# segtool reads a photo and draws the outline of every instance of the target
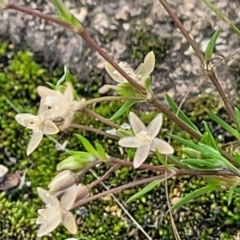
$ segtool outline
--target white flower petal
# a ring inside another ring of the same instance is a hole
[[[41,225],[37,233],[37,237],[41,237],[48,234],[54,230],[62,221],[61,216],[61,209],[53,206],[53,207],[46,208],[42,213],[43,215],[39,218],[41,219],[37,219],[37,222],[43,222]],[[44,221],[45,218],[45,222],[42,221]]]
[[[124,77],[123,79],[123,76],[117,71],[115,69],[112,65],[107,62],[104,63],[105,69],[112,79],[117,82],[121,82],[126,81]]]
[[[138,148],[137,149],[133,162],[134,169],[135,168],[137,168],[141,166],[144,161],[145,161],[148,156],[150,149],[150,145],[142,145]]]
[[[29,127],[29,124],[33,123],[35,124],[39,122],[40,120],[41,119],[37,116],[32,114],[24,113],[20,113],[22,114],[16,114],[15,118],[18,123],[25,127]]]
[[[48,110],[48,106],[46,105],[44,105],[43,97],[42,99],[41,97],[40,104],[38,110],[38,111],[37,115],[40,116],[42,112],[44,112]]]
[[[48,191],[40,187],[38,187],[37,190],[39,196],[43,202],[47,205],[49,205],[54,206],[54,205],[58,206],[60,204],[58,198],[54,195],[52,194]]]
[[[43,130],[42,128],[43,133],[47,135],[51,135],[55,134],[59,132],[59,130],[55,123],[53,121],[49,120],[44,120],[43,125]]]
[[[28,157],[36,148],[37,148],[41,141],[43,137],[43,132],[41,131],[37,132],[33,132],[28,144],[26,153]]]
[[[70,103],[73,101],[74,97],[74,92],[72,84],[69,82],[65,83],[67,84],[67,86],[65,90],[64,95],[67,101]]]
[[[136,74],[139,80],[144,81],[152,72],[155,66],[155,56],[153,50],[146,55],[144,59],[144,63],[141,63],[135,71]]]
[[[155,151],[157,149],[160,153],[165,154],[173,154],[174,152],[174,150],[172,146],[165,141],[161,139],[157,138],[155,138],[152,143],[151,147],[151,151]]]
[[[151,121],[147,128],[147,130],[149,134],[152,138],[156,137],[159,132],[162,125],[163,119],[163,118],[162,114],[157,114],[155,118]]]
[[[53,99],[57,99],[62,97],[64,95],[59,91],[48,88],[44,86],[38,86],[37,89],[38,94],[41,98],[46,99],[44,98],[51,96],[55,98]],[[44,105],[46,105],[45,101],[44,103],[43,101]],[[49,101],[49,100],[50,99],[46,100]]]
[[[131,78],[135,79],[136,77],[134,70],[132,69],[128,63],[124,62],[121,62],[118,64],[120,68],[121,67]],[[124,79],[122,79],[126,81],[128,80]]]
[[[78,185],[74,184],[66,190],[62,196],[60,202],[62,207],[67,210],[71,209],[71,208],[73,205],[75,201],[77,194],[77,186]]]
[[[72,213],[68,211],[64,214],[63,219],[63,221],[62,222],[66,229],[72,234],[76,234],[77,232],[77,226],[76,221]]]
[[[139,132],[143,131],[146,131],[147,129],[145,125],[143,123],[138,117],[135,113],[131,112],[129,114],[129,121],[133,131],[136,136]]]
[[[139,141],[138,142],[136,137],[129,136],[131,137],[125,137],[120,139],[118,143],[119,145],[123,147],[133,148],[137,148],[142,144]]]

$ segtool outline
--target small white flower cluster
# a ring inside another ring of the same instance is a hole
[[[76,182],[77,178],[75,174],[68,170],[65,171],[61,172],[53,179],[49,185],[49,191],[46,190],[39,187],[37,190],[39,196],[45,204],[45,208],[37,210],[39,215],[35,222],[40,225],[37,235],[41,237],[48,234],[54,230],[58,225],[62,223],[71,234],[77,234],[77,226],[76,221],[73,215],[70,211],[80,201],[90,195],[87,186],[80,184],[77,185]],[[60,196],[60,200],[59,200],[57,196]]]
[[[28,129],[32,130],[32,135],[29,141],[27,149],[27,155],[30,155],[37,147],[41,141],[44,135],[51,135],[55,134],[59,132],[58,128],[54,122],[54,120],[59,118],[64,120],[63,124],[59,129],[63,130],[70,126],[70,125],[73,120],[75,111],[79,110],[85,107],[85,99],[78,101],[74,101],[74,91],[71,83],[67,82],[67,86],[64,93],[57,90],[50,89],[44,86],[40,86],[36,89],[38,93],[41,98],[38,114],[34,115],[26,113],[16,114],[15,118],[19,123]]]

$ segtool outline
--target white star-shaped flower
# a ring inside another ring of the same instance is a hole
[[[155,56],[153,51],[151,51],[145,56],[144,61],[144,62],[139,65],[136,70],[134,70],[130,67],[128,63],[124,62],[120,62],[119,65],[129,76],[135,80],[140,84],[143,86],[144,86],[144,81],[145,81],[147,77],[149,77],[153,70],[155,65]],[[114,69],[112,65],[107,62],[105,62],[105,68],[106,70],[113,80],[119,83],[123,82],[127,82],[127,80],[116,70]]]
[[[36,223],[41,225],[36,236],[41,237],[50,233],[61,223],[64,225],[71,234],[77,234],[77,227],[75,219],[72,213],[69,211],[72,207],[75,201],[77,194],[77,186],[78,185],[74,184],[64,193],[59,201],[57,197],[46,190],[41,188],[37,188],[38,194],[42,200],[46,204],[46,208],[38,210],[39,215],[36,221]]]
[[[38,114],[36,115],[25,113],[17,114],[15,117],[16,121],[28,129],[32,130],[32,134],[28,144],[26,153],[29,155],[35,150],[40,143],[42,139],[44,134],[47,135],[51,135],[55,134],[59,132],[58,128],[52,120],[44,118],[44,113],[47,109],[41,102],[39,107]]]
[[[151,151],[157,150],[163,154],[173,154],[174,150],[171,145],[170,145],[164,140],[157,138],[156,137],[159,132],[162,125],[163,118],[162,114],[158,114],[150,123],[147,128],[144,124],[137,116],[137,115],[130,111],[129,117],[129,121],[133,131],[134,136],[124,137],[119,140],[119,145],[123,147],[132,148],[137,148],[134,158],[133,163],[134,168],[138,168],[146,159]]]

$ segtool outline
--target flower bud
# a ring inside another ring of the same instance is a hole
[[[60,171],[68,169],[68,170],[79,171],[83,169],[89,164],[95,160],[97,159],[91,154],[86,152],[81,152],[81,153],[70,156],[61,162],[57,165],[57,170]]]
[[[77,175],[71,171],[70,170],[66,170],[57,174],[52,180],[48,186],[50,192],[56,192],[63,191],[67,189],[72,186],[72,185],[76,183],[77,177]]]
[[[87,186],[82,184],[78,184],[77,189],[77,193],[75,201],[74,206],[77,206],[78,202],[82,201],[81,200],[90,196],[90,194],[89,190]]]

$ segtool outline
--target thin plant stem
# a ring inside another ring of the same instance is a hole
[[[187,40],[188,42],[191,46],[195,52],[200,61],[203,67],[204,65],[205,67],[205,60],[204,56],[193,39],[190,36],[180,21],[177,16],[173,11],[166,1],[164,0],[159,0],[159,1],[168,13],[173,20],[174,22],[180,30],[183,35]]]
[[[108,190],[95,195],[81,200],[81,201],[78,202],[78,205],[75,205],[74,203],[74,208],[81,206],[87,203],[88,202],[92,201],[105,196],[111,194],[123,191],[123,190],[138,186],[144,184],[157,180],[162,179],[165,177],[165,174],[161,174],[161,175],[148,178],[147,178],[140,180],[129,183],[118,187],[114,188]]]
[[[81,28],[77,33],[79,35],[91,46],[107,61],[126,79],[141,92],[146,95],[146,92],[144,88],[134,80],[108,56],[106,52],[89,36],[85,30]],[[38,11],[32,10],[34,9],[27,8],[14,4],[8,4],[5,9],[12,9],[43,19],[57,24],[61,26],[76,32],[76,30],[68,23],[52,16],[44,14]],[[193,137],[199,140],[202,137],[198,134],[197,134],[190,128],[178,118],[170,111],[154,98],[153,98],[149,100],[149,103],[152,103],[156,108],[167,116],[171,120],[177,124],[183,130],[187,132]]]
[[[103,176],[99,178],[95,181],[91,183],[88,187],[90,189],[91,189],[97,185],[102,182],[109,177],[110,174],[118,168],[121,166],[117,164],[116,164],[110,168]]]
[[[172,10],[165,0],[159,0],[159,1],[171,17],[177,26],[180,30],[183,35],[191,46],[195,52],[205,70],[207,71],[207,74],[210,79],[213,83],[217,90],[220,96],[225,104],[227,110],[231,118],[234,122],[236,122],[235,115],[230,103],[229,102],[220,84],[213,71],[213,69],[209,70],[207,69],[206,65],[206,61],[203,54],[202,53],[195,42],[190,36],[180,21],[177,16]],[[202,0],[205,2],[205,1],[208,2],[206,0]]]
[[[219,82],[216,76],[213,68],[209,69],[211,70],[206,70],[207,75],[211,80],[215,87],[219,93],[225,105],[226,109],[230,116],[232,120],[232,121],[236,123],[236,119],[234,111],[231,104],[229,102],[226,95]]]
[[[202,0],[202,2],[204,2],[218,17],[229,25],[232,30],[238,35],[240,36],[240,31],[238,27],[224,14],[215,6],[207,0]]]
[[[110,134],[107,133],[98,129],[91,127],[79,124],[75,124],[73,123],[69,126],[71,127],[83,130],[94,132],[94,133],[102,135],[108,138],[115,139],[113,140],[118,140],[121,139],[117,136]]]
[[[96,119],[97,119],[103,123],[104,123],[109,126],[113,128],[116,128],[117,129],[121,127],[108,119],[106,118],[105,118],[93,111],[88,108],[83,108],[82,111],[83,112]]]
[[[105,96],[107,97],[93,98],[95,99],[86,100],[85,104],[87,105],[96,103],[106,101],[121,101],[134,100],[138,101],[136,100],[143,101],[144,99],[145,98],[134,97],[130,98],[119,96]]]

